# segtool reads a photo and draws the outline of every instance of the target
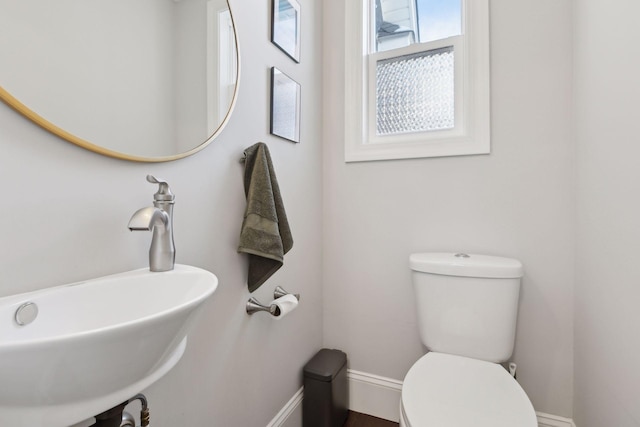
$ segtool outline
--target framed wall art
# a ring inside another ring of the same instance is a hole
[[[300,5],[298,0],[273,0],[272,23],[272,42],[296,62],[300,63]]]
[[[275,67],[271,67],[271,114],[270,133],[294,142],[300,142],[300,121],[301,91],[300,84],[292,79]]]

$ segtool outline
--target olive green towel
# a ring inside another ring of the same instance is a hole
[[[263,143],[258,143],[244,150],[245,160],[244,185],[247,204],[240,235],[240,240],[238,251],[249,255],[248,287],[250,292],[255,291],[261,285],[283,265],[285,255],[292,247],[293,241],[272,162],[270,156],[267,145]]]

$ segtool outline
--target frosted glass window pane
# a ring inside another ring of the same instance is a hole
[[[450,129],[454,127],[454,54],[453,47],[438,49],[377,61],[376,74],[377,81],[376,96],[376,130],[378,135],[382,135]]]

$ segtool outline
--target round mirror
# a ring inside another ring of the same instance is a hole
[[[239,61],[233,21],[227,0],[0,0],[0,98],[42,127],[71,142],[102,154],[135,161],[170,161],[195,153],[212,141],[226,123],[232,111],[237,90]]]

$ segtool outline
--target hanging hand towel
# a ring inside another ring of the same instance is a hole
[[[244,150],[245,160],[244,185],[247,204],[241,231],[238,252],[249,254],[248,288],[251,293],[261,285],[283,265],[284,256],[292,247],[293,241],[276,177],[267,145],[263,143],[258,143]]]

